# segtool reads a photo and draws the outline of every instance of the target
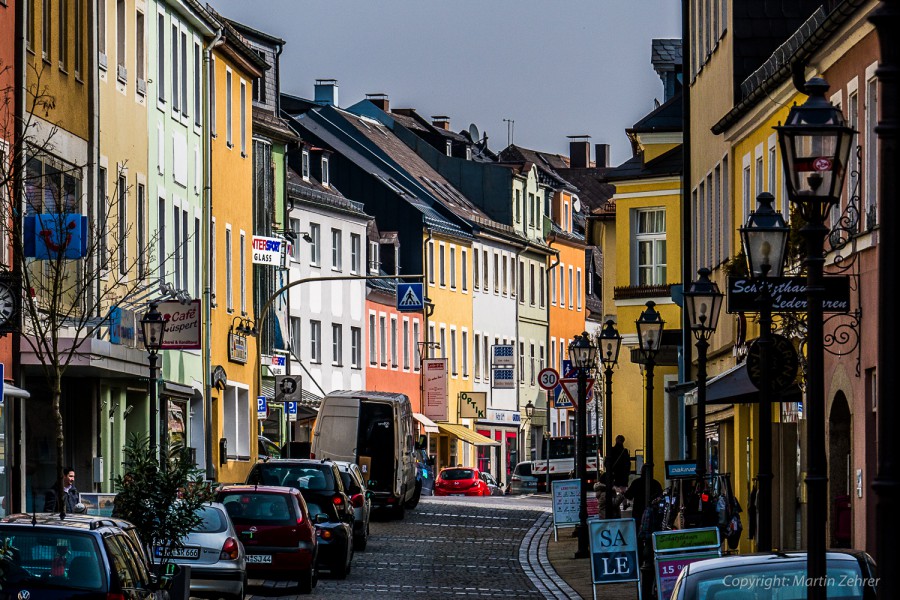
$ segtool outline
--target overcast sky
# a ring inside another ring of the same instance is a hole
[[[528,148],[568,154],[567,135],[590,135],[592,143],[611,143],[613,165],[630,158],[630,148],[623,130],[654,108],[654,100],[662,97],[662,84],[649,62],[652,38],[680,38],[680,2],[671,0],[362,0],[208,0],[219,13],[287,41],[282,58],[281,88],[285,92],[312,99],[315,78],[338,79],[340,107],[351,106],[371,92],[388,94],[392,108],[415,108],[422,116],[447,115],[455,132],[474,122],[496,152],[507,145],[508,119],[514,121],[514,143]]]

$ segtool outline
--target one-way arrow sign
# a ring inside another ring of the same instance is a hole
[[[399,283],[397,287],[397,310],[403,312],[419,312],[424,310],[424,292],[422,283]]]

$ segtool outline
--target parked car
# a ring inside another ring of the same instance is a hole
[[[223,504],[245,549],[247,576],[253,578],[298,580],[301,593],[310,593],[316,584],[318,576],[316,567],[318,544],[315,528],[304,499],[299,490],[293,487],[256,485],[235,485],[219,487],[216,500]]]
[[[434,482],[435,478],[434,459],[429,457],[423,444],[418,444],[414,452],[416,468],[416,475],[417,483],[420,487],[420,495],[431,496],[434,492]]]
[[[484,472],[480,472],[480,476],[482,480],[486,485],[488,489],[488,494],[485,495],[497,496],[504,495],[504,490],[494,478],[490,473]]]
[[[539,487],[539,478],[532,474],[533,461],[525,461],[517,464],[512,472],[508,488],[508,493],[513,494],[521,494],[537,492]]]
[[[435,484],[435,496],[485,496],[490,495],[490,491],[482,478],[478,469],[459,467],[449,467],[441,470]]]
[[[399,393],[360,391],[336,391],[328,394],[322,401],[314,427],[312,439],[311,458],[318,459],[326,458],[357,463],[366,477],[374,506],[389,510],[395,518],[403,519],[406,509],[416,507],[421,494],[421,487],[416,478],[414,431],[411,406],[408,396]]]
[[[192,597],[197,597],[232,600],[243,600],[246,586],[246,564],[244,548],[238,540],[238,534],[223,504],[213,501],[201,507],[197,513],[202,519],[201,523],[182,540],[182,547],[169,549],[168,555],[171,562],[191,567],[190,589]],[[154,558],[162,558],[163,549],[159,547],[154,549]]]
[[[357,464],[344,461],[334,461],[340,472],[346,493],[350,496],[350,504],[354,510],[353,533],[354,550],[362,551],[366,549],[369,533],[369,527],[372,508],[371,494],[367,489],[364,479]]]
[[[775,600],[789,600],[806,598],[807,557],[805,552],[765,553],[730,556],[699,561],[686,565],[682,570],[676,582],[671,596],[671,600],[713,600],[719,598],[763,598]],[[875,564],[871,556],[862,551],[848,550],[833,550],[826,553],[827,593],[829,598],[872,600],[876,599],[876,583]]]
[[[4,573],[3,593],[10,598],[101,600],[117,597],[144,600],[162,600],[169,597],[147,567],[144,554],[135,545],[131,537],[110,519],[102,518],[90,519],[64,518],[50,514],[31,515],[17,514],[0,520],[0,537],[10,545],[10,561]]]
[[[247,478],[247,484],[287,486],[301,490],[306,501],[316,501],[319,505],[329,504],[334,505],[338,520],[351,523],[354,517],[354,511],[335,462],[330,460],[296,459],[274,459],[254,465]]]
[[[307,499],[308,510],[314,521],[318,543],[317,569],[326,571],[333,577],[337,579],[345,579],[350,572],[353,554],[352,525],[337,518],[334,505],[324,501],[320,506],[317,500]],[[301,494],[306,492],[302,489]]]
[[[275,442],[263,435],[258,435],[258,458],[265,461],[273,458],[277,458],[281,456],[281,449]]]

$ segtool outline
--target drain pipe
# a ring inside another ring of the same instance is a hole
[[[546,341],[546,351],[550,359],[549,354],[551,347],[550,336],[550,307],[552,306],[550,284],[551,286],[551,273],[560,263],[560,251],[552,248],[552,244],[557,241],[556,235],[552,234],[548,237],[547,244],[553,251],[553,257],[555,261],[548,265],[546,281],[546,300],[548,323]],[[545,435],[549,438],[551,431],[551,392],[546,390],[546,412],[547,418]],[[547,365],[552,364],[552,360],[548,360]],[[561,369],[561,364],[556,366]]]
[[[210,107],[211,51],[223,42],[223,30],[220,26],[215,36],[204,50],[203,93],[204,114],[202,131],[203,135],[204,173],[203,192],[203,242],[206,248],[203,260],[204,283],[203,298],[204,345],[203,370],[204,402],[203,406],[205,475],[207,480],[216,481],[216,469],[212,456],[213,446],[212,415],[211,354],[211,322],[212,292],[211,287],[210,258],[215,249],[211,247],[212,197],[211,166],[211,134]]]

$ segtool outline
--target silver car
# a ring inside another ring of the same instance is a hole
[[[357,464],[344,461],[333,461],[340,471],[344,487],[347,494],[350,498],[350,502],[354,509],[353,536],[354,549],[360,551],[365,550],[368,541],[370,516],[372,510],[371,493],[367,490],[365,482],[360,469]]]
[[[491,496],[500,496],[504,495],[504,490],[490,473],[485,472],[481,472],[480,476],[487,486]]]
[[[226,510],[221,503],[211,502],[202,506],[198,511],[203,521],[182,542],[182,548],[170,549],[171,562],[191,567],[190,593],[192,597],[198,597],[233,600],[243,600],[246,586],[245,552]],[[154,553],[158,558],[161,553],[161,548],[156,548]]]

